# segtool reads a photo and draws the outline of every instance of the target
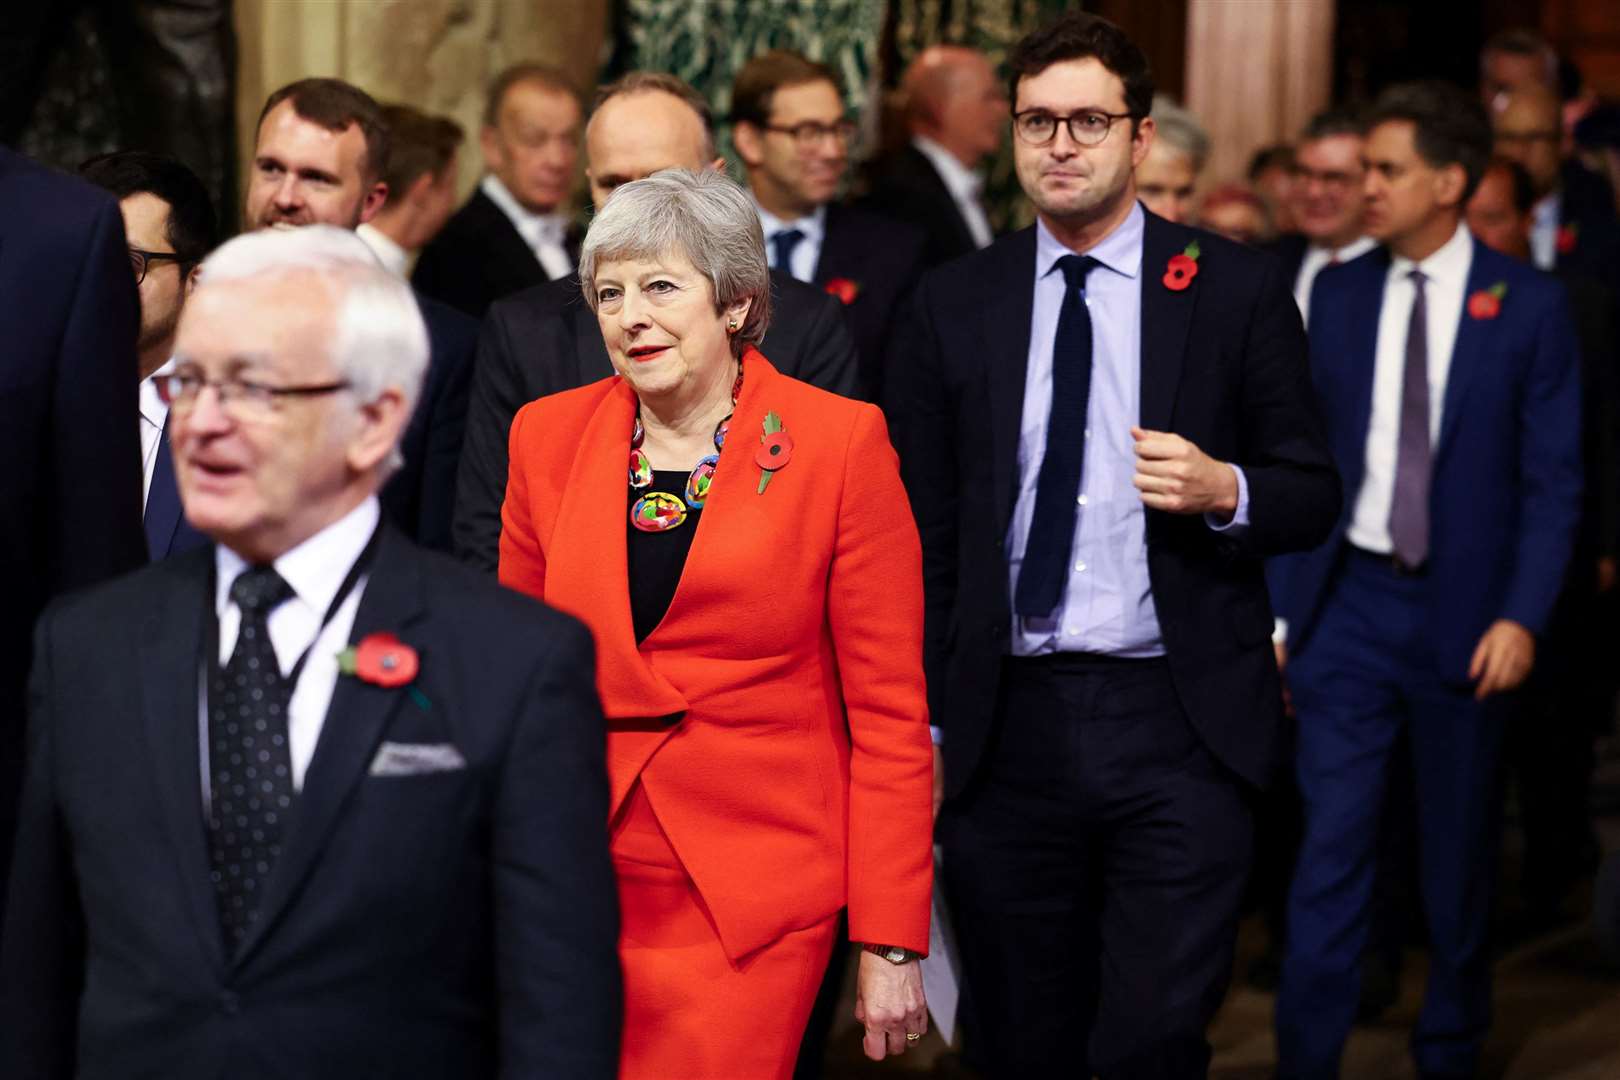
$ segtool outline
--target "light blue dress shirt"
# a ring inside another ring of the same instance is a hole
[[[767,258],[772,268],[784,270],[802,282],[813,283],[825,235],[827,211],[825,205],[817,207],[813,214],[791,221],[783,221],[756,204],[766,243]],[[776,252],[771,240],[776,234],[790,229],[798,229],[804,236],[794,248],[790,267],[776,267],[774,263]]]
[[[1136,459],[1131,427],[1140,423],[1142,254],[1145,216],[1139,203],[1121,225],[1086,253],[1101,263],[1089,274],[1084,293],[1093,329],[1093,364],[1087,413],[1086,441],[1069,575],[1060,605],[1047,618],[1013,616],[1011,652],[1022,656],[1069,651],[1147,658],[1164,654],[1147,564],[1144,505],[1132,482]],[[1009,588],[1014,592],[1035,508],[1037,479],[1044,456],[1051,405],[1054,345],[1066,284],[1056,261],[1072,252],[1038,222],[1032,318],[1017,461],[1018,489],[1007,537]],[[1239,488],[1237,511],[1225,525],[1205,516],[1210,528],[1225,531],[1248,525],[1248,491],[1242,469],[1234,466]]]

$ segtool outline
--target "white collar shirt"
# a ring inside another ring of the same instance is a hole
[[[568,218],[562,213],[538,214],[522,206],[498,178],[490,174],[484,176],[480,183],[480,189],[508,218],[547,274],[553,280],[564,278],[573,272],[574,267],[566,246]]]
[[[981,200],[984,183],[981,175],[965,166],[952,153],[936,142],[922,135],[914,135],[911,141],[913,146],[928,159],[944,183],[972,235],[977,246],[981,248],[988,246],[995,238]]]
[[[765,238],[767,256],[773,268],[784,270],[802,282],[811,283],[814,279],[825,237],[827,211],[825,205],[817,207],[811,214],[791,221],[780,219],[756,204]],[[793,250],[790,267],[775,267],[776,252],[772,240],[778,233],[796,229],[803,235]]]
[[[1318,274],[1330,264],[1350,262],[1376,247],[1376,242],[1369,237],[1363,236],[1338,249],[1312,243],[1307,248],[1294,284],[1294,297],[1303,321],[1308,325],[1311,292]]]
[[[363,573],[328,622],[322,622],[345,579],[375,533],[380,519],[380,503],[374,494],[346,515],[274,560],[273,567],[296,594],[273,610],[267,618],[268,633],[283,676],[289,675],[301,656],[308,655],[288,703],[288,744],[294,789],[299,791],[319,740],[338,676],[338,654],[346,647],[370,573]],[[234,650],[242,613],[230,596],[230,585],[249,563],[222,543],[215,547],[216,579],[214,605],[218,628],[218,663],[225,666]],[[202,791],[206,810],[210,796],[207,679],[207,667],[203,667],[199,727]]]
[[[1558,237],[1562,210],[1560,192],[1552,192],[1536,203],[1532,209],[1532,221],[1530,237],[1532,260],[1536,267],[1545,271],[1554,269],[1557,259]]]
[[[143,478],[143,510],[150,491],[156,461],[168,414],[168,406],[159,395],[153,380],[158,376],[171,373],[175,365],[172,358],[140,381],[138,396]]]
[[[1386,276],[1377,329],[1371,411],[1365,443],[1365,469],[1346,537],[1353,546],[1381,554],[1394,550],[1388,527],[1394,488],[1407,337],[1416,290],[1409,274],[1416,268],[1425,276],[1426,325],[1430,447],[1436,447],[1443,418],[1444,398],[1471,267],[1474,240],[1466,227],[1460,224],[1451,239],[1420,263],[1395,255]]]
[[[410,253],[392,238],[368,222],[358,225],[356,232],[372,251],[386,271],[401,279],[406,278],[410,261]]]

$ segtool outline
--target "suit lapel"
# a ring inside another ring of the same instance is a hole
[[[1482,258],[1482,247],[1476,239],[1471,239],[1470,267],[1464,294],[1464,301],[1448,371],[1442,411],[1440,435],[1433,460],[1438,463],[1456,429],[1464,397],[1487,358],[1490,340],[1486,323],[1467,314],[1467,297],[1492,286],[1494,274],[1487,258]],[[1504,303],[1511,303],[1511,297],[1505,297]]]
[[[163,558],[170,549],[182,512],[173,464],[167,418],[160,435],[144,516],[144,523],[148,544],[149,558],[155,560]]]
[[[503,276],[508,280],[526,285],[546,281],[548,277],[534,252],[527,244],[509,217],[481,190],[476,190],[473,199],[478,206],[478,214],[483,226],[482,231],[489,241],[483,256],[504,268]]]
[[[1140,339],[1140,425],[1152,431],[1169,431],[1183,366],[1188,333],[1199,290],[1196,276],[1188,287],[1177,292],[1163,285],[1163,273],[1171,258],[1184,250],[1192,233],[1174,227],[1148,212],[1144,221],[1143,260],[1141,268]]]
[[[1017,471],[1017,454],[1028,364],[1035,272],[1036,233],[1033,227],[1021,231],[994,249],[999,261],[986,272],[984,280],[1011,283],[987,297],[983,315],[983,338],[988,347],[985,353],[991,422],[993,493],[998,535],[1004,533],[1012,514]]]
[[[812,282],[820,288],[836,276],[858,281],[860,275],[855,269],[861,262],[861,251],[858,238],[849,234],[842,226],[845,219],[836,205],[828,205],[823,239]]]
[[[212,606],[213,550],[210,546],[189,556],[173,578],[166,578],[137,644],[145,736],[160,804],[182,888],[203,949],[213,969],[223,970],[225,957],[217,903],[209,877],[210,862],[202,801],[198,689],[204,652],[213,638],[207,631]]]
[[[260,916],[237,955],[237,964],[250,955],[293,898],[313,866],[353,789],[366,773],[388,719],[409,697],[403,690],[378,687],[355,678],[338,676],[317,744],[285,834],[282,854],[272,873]],[[410,644],[409,628],[425,614],[419,567],[403,538],[386,525],[350,633],[351,644],[375,632],[392,632]]]
[[[1348,289],[1342,347],[1346,361],[1343,386],[1348,392],[1347,404],[1351,411],[1350,422],[1344,430],[1351,443],[1338,449],[1345,473],[1346,513],[1361,483],[1365,457],[1365,442],[1370,422],[1376,363],[1378,328],[1390,262],[1388,250],[1380,247],[1366,262],[1365,266],[1355,265],[1341,272],[1357,275],[1346,283]],[[1311,344],[1313,354],[1334,346],[1314,339]],[[1329,335],[1341,329],[1330,325],[1325,328]]]

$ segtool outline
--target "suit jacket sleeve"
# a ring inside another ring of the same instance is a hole
[[[36,631],[32,680],[29,765],[20,809],[3,938],[0,942],[0,1076],[66,1079],[75,1074],[76,1021],[84,971],[83,923],[66,832],[55,801],[54,746],[58,735],[51,712],[50,615],[45,617]]]
[[[848,903],[851,939],[927,951],[932,874],[932,752],[922,671],[922,606],[921,552],[881,413],[865,406],[849,446],[828,590],[828,619],[842,683],[851,743],[849,812]]]
[[[617,952],[617,899],[607,839],[608,791],[605,768],[605,723],[594,685],[594,656],[589,632],[574,621],[558,617],[551,644],[524,695],[524,706],[507,755],[494,818],[495,897],[499,972],[501,1077],[522,1078],[548,1076],[610,1080],[617,1074],[623,993]]]
[[[54,376],[48,489],[51,493],[45,541],[39,548],[50,558],[48,596],[77,588],[141,567],[147,558],[142,516],[137,362],[134,349],[139,325],[139,300],[131,278],[122,219],[117,204],[109,200],[98,216],[82,266],[59,353],[60,363]]]
[[[501,526],[501,509],[507,485],[509,428],[518,409],[525,404],[508,315],[499,303],[491,308],[480,334],[471,381],[465,434],[458,472],[452,529],[456,556],[476,568],[493,574],[497,567]]]
[[[1334,526],[1341,507],[1341,483],[1327,443],[1318,402],[1310,376],[1308,343],[1292,294],[1276,260],[1268,259],[1245,339],[1240,426],[1240,461],[1249,489],[1249,524],[1241,540],[1253,553],[1261,557],[1313,548],[1325,540]]]
[[[933,722],[939,724],[949,712],[939,706],[937,695],[945,685],[944,669],[948,623],[956,604],[958,561],[958,433],[948,395],[932,318],[927,317],[930,300],[929,279],[925,278],[907,305],[886,358],[884,409],[892,424],[906,488],[921,541],[925,604],[924,621],[924,660]]]
[[[854,341],[848,330],[841,302],[830,295],[822,293],[812,313],[801,347],[801,366],[795,377],[845,397],[857,398],[861,396],[858,356]]]
[[[1516,554],[1500,617],[1516,621],[1538,635],[1544,631],[1565,578],[1580,516],[1582,487],[1580,373],[1579,352],[1562,287],[1556,287],[1556,302],[1548,304],[1534,332],[1535,351],[1520,398],[1519,425],[1519,480],[1523,497]]]
[[[500,512],[499,545],[499,580],[503,585],[530,596],[541,597],[545,595],[546,561],[530,512],[529,482],[526,462],[520,454],[512,454],[509,449],[508,455],[513,462],[508,483],[511,497],[506,500]],[[520,412],[511,424],[510,447],[522,446],[522,436],[527,414]]]
[[[457,477],[466,431],[476,338],[470,321],[445,335],[444,352],[440,363],[442,380],[433,398],[422,467],[422,478],[414,537],[419,544],[439,551],[450,551],[452,547],[452,525]]]

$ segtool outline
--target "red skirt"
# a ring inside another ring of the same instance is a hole
[[[718,1080],[790,1078],[804,1029],[838,932],[836,916],[788,935],[734,963],[726,955],[709,914],[661,828],[653,808],[638,784],[628,796],[612,835],[611,846],[621,911],[620,954],[624,980],[625,1012],[619,1080]]]

